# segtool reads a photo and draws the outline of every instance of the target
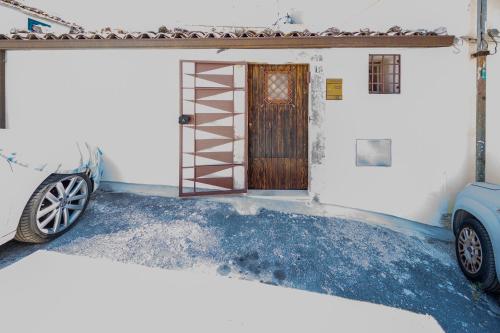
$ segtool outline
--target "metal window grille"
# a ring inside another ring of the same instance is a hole
[[[401,66],[400,55],[383,55],[369,55],[369,94],[399,94],[401,90]]]
[[[291,80],[289,71],[266,71],[265,75],[266,91],[266,103],[283,104],[287,104],[291,102]]]

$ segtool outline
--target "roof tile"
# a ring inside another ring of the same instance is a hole
[[[161,26],[158,32],[127,32],[119,29],[113,30],[110,28],[103,29],[99,32],[84,32],[80,31],[61,34],[47,33],[39,33],[35,34],[25,30],[19,30],[13,31],[9,34],[1,34],[0,39],[30,40],[37,39],[43,40],[66,39],[193,39],[197,38],[224,39],[280,38],[305,38],[328,37],[367,37],[390,36],[430,36],[447,35],[446,29],[440,28],[433,31],[423,30],[404,30],[399,27],[392,27],[387,32],[373,31],[366,29],[362,29],[358,31],[342,31],[336,28],[330,28],[322,32],[317,33],[306,30],[302,31],[294,31],[287,33],[281,31],[265,30],[256,32],[252,30],[240,30],[232,32],[202,31],[191,31],[177,28],[172,30]]]

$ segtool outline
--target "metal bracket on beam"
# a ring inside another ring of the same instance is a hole
[[[476,58],[482,56],[486,56],[491,55],[490,51],[486,50],[482,51],[478,51],[472,54],[471,56],[474,58]]]

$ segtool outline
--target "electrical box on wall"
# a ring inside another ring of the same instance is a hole
[[[361,167],[371,166],[372,167],[390,167],[392,164],[392,139],[356,139],[356,166]]]
[[[329,100],[342,100],[343,98],[343,84],[342,79],[327,79],[326,82],[326,99]]]

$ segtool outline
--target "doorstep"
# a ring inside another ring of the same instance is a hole
[[[206,200],[231,204],[240,215],[257,215],[263,209],[291,214],[296,214],[337,218],[357,221],[373,225],[381,226],[411,236],[422,238],[430,237],[439,240],[449,242],[455,240],[452,231],[441,227],[433,226],[381,213],[330,204],[320,203],[312,199],[307,191],[272,191],[250,190],[248,194],[208,196],[182,198],[178,197],[178,187],[165,185],[149,185],[124,183],[104,181],[99,189],[104,192],[129,193],[144,195],[178,198],[181,200]]]
[[[274,200],[279,200],[300,201],[311,201],[308,190],[248,190],[247,197],[256,198],[260,198]]]

